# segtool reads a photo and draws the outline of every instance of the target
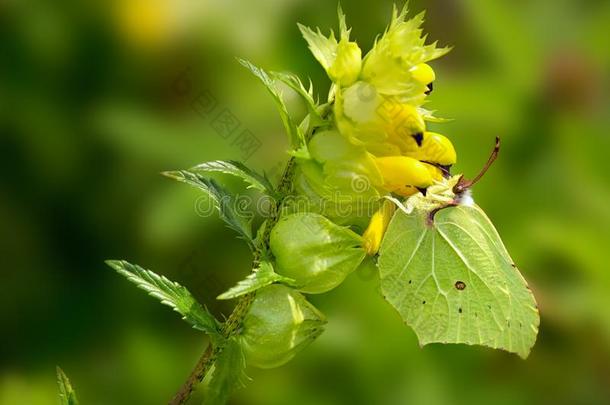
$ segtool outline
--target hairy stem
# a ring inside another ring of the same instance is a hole
[[[210,343],[196,364],[188,378],[169,403],[171,405],[180,405],[186,403],[197,384],[199,384],[210,370],[212,366],[224,348],[223,346],[214,346]],[[279,218],[283,203],[285,197],[291,193],[293,181],[295,162],[293,156],[287,163],[282,176],[278,185],[278,198],[275,202],[263,236],[263,246],[268,246],[270,234],[271,230]],[[233,311],[223,325],[221,332],[224,337],[228,338],[239,333],[241,325],[256,294],[255,291],[240,298]],[[259,248],[254,254],[253,269],[257,268],[260,260],[262,252]]]

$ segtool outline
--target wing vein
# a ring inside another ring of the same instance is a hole
[[[461,252],[439,228],[438,231],[440,235],[441,235],[458,256],[470,272],[472,272],[483,284],[489,291],[492,297],[493,297],[502,313],[503,316],[506,317],[506,315],[499,300],[494,293],[492,289],[482,277],[474,270],[470,264],[466,259]],[[504,330],[503,325],[499,322],[494,313],[493,318],[495,322],[498,326],[500,333]]]

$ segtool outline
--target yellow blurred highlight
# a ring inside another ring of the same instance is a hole
[[[164,47],[182,37],[193,25],[203,3],[197,4],[184,0],[115,0],[113,4],[113,16],[119,34],[126,39],[129,44],[137,48],[147,49]]]

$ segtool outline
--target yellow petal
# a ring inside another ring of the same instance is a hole
[[[409,186],[406,186],[395,189],[393,192],[394,193],[404,197],[408,197],[417,193],[421,191],[416,188],[417,187]]]
[[[435,73],[433,69],[428,64],[424,63],[420,63],[420,64],[413,66],[409,71],[412,77],[419,83],[427,86],[435,80]]]
[[[415,158],[419,160],[429,162],[446,166],[456,164],[456,153],[453,145],[448,138],[440,134],[432,132],[424,132],[422,137],[418,138],[416,147],[415,148],[411,142],[409,148],[405,151],[405,155]]]
[[[386,122],[385,130],[390,140],[394,138],[399,139],[409,137],[417,133],[421,133],[425,131],[425,123],[423,118],[414,106],[404,103],[399,103],[395,98],[389,97],[385,97],[383,102],[380,106],[378,112],[383,120]]]
[[[363,246],[368,255],[373,255],[377,253],[380,247],[384,235],[390,221],[395,211],[395,206],[392,202],[385,200],[380,208],[372,217],[368,226],[363,235]]]
[[[418,188],[425,188],[432,184],[434,177],[430,170],[427,166],[430,166],[413,158],[404,156],[393,156],[391,157],[384,157],[374,158],[377,166],[383,178],[384,183],[383,187],[389,191],[394,191],[402,188],[406,186],[412,186]]]

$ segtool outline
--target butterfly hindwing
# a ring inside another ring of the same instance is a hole
[[[524,279],[514,265],[497,232],[488,218],[477,205],[445,208],[437,212],[432,222],[428,220],[428,211],[414,210],[410,215],[398,210],[389,226],[380,250],[379,265],[382,293],[407,324],[413,328],[422,345],[435,342],[475,344],[503,349],[526,358],[535,341],[539,322],[536,302]]]

